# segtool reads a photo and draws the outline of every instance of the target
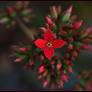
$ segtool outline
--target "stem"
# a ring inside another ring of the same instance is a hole
[[[25,25],[18,17],[14,20],[18,23],[18,25],[22,30],[29,38],[30,39],[34,40],[34,35],[32,31],[33,30],[31,30],[27,27]]]

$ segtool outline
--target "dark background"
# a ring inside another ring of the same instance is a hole
[[[36,79],[37,71],[34,70],[34,71],[31,70],[25,71],[17,64],[15,64],[9,60],[9,55],[10,55],[12,51],[11,52],[10,46],[13,44],[17,44],[21,42],[27,42],[28,40],[25,35],[21,30],[20,28],[16,28],[16,30],[5,30],[5,25],[0,25],[0,90],[52,90],[48,87],[45,89],[42,88],[42,85],[41,80]],[[90,0],[89,2],[85,1],[55,1],[57,2],[53,1],[34,1],[36,2],[31,1],[30,3],[30,7],[34,9],[34,14],[36,15],[35,19],[32,20],[32,25],[29,25],[35,27],[35,26],[39,29],[40,27],[44,25],[45,21],[45,17],[49,12],[49,6],[56,5],[61,5],[63,11],[67,9],[70,5],[73,5],[73,10],[72,14],[75,14],[79,17],[76,19],[83,19],[84,21],[82,28],[84,28],[83,29],[91,26],[92,24],[92,3]],[[78,59],[77,59],[74,69],[74,71],[77,72],[73,75],[68,74],[71,78],[68,83],[65,83],[63,89],[58,89],[57,87],[53,90],[72,90],[73,87],[77,80],[76,81],[76,76],[79,71],[83,71],[85,69],[92,69],[92,51],[81,51],[81,52]],[[7,4],[12,6],[15,3],[13,2],[9,2],[3,1],[1,2],[0,3],[0,7],[5,8]]]

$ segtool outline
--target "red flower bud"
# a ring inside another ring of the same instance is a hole
[[[25,58],[20,58],[22,57],[15,59],[14,61],[15,63],[20,62]]]
[[[19,48],[18,50],[23,52],[27,52],[28,50],[25,48]]]
[[[42,74],[43,76],[44,78],[46,76],[48,72],[46,71]]]
[[[41,62],[42,61],[44,60],[44,56],[42,54],[40,57]]]
[[[72,67],[68,67],[68,71],[73,74],[74,73],[72,69]]]
[[[54,60],[50,62],[50,64],[54,64],[56,62]]]
[[[79,55],[78,54],[75,50],[73,53],[73,57],[74,55],[75,57]]]
[[[68,53],[66,53],[65,57],[68,58],[70,57],[70,54]]]
[[[69,77],[65,74],[62,74],[61,77],[61,79],[65,81],[66,82],[68,82]]]
[[[57,7],[53,6],[50,8],[52,12],[56,17],[57,13],[56,8]]]
[[[58,15],[61,11],[61,7],[60,4],[57,8]]]
[[[46,17],[46,21],[48,24],[52,24],[53,23],[51,19],[47,16]]]
[[[37,79],[39,79],[43,76],[39,75],[38,74]]]
[[[73,26],[74,26],[74,29],[79,29],[81,26],[83,22],[83,20],[81,20],[76,22],[75,22]]]
[[[68,64],[71,62],[69,60],[65,60],[65,63]]]
[[[75,59],[75,57],[72,56],[71,59],[73,62]]]
[[[12,7],[7,6],[9,7],[7,7],[9,14],[12,14],[13,12],[13,11]]]
[[[34,61],[32,59],[30,62],[29,60],[29,65],[32,66],[34,65]]]
[[[58,62],[56,66],[56,69],[59,70],[60,70],[60,69],[62,66],[61,62]]]
[[[69,38],[69,42],[73,42],[75,40],[73,38]]]
[[[73,45],[70,44],[68,47],[68,50],[72,50],[73,49]]]
[[[56,84],[58,84],[58,88],[63,88],[64,84],[65,83],[61,80]]]
[[[43,33],[44,32],[47,30],[43,27],[40,27],[40,29]]]
[[[70,16],[72,11],[72,5],[67,9],[66,14],[68,16]]]
[[[48,85],[49,79],[45,79],[43,82],[43,88],[47,88],[45,87]]]
[[[45,68],[43,65],[41,65],[38,70],[39,74],[40,73],[44,72]]]

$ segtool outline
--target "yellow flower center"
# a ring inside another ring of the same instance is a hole
[[[50,43],[45,44],[49,47],[51,47],[53,45]]]

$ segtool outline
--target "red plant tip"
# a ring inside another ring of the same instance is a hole
[[[75,57],[72,56],[71,59],[73,62],[75,59]]]
[[[54,48],[60,48],[66,43],[64,41],[60,39],[56,40],[53,41],[54,38],[53,35],[52,31],[49,29],[47,29],[44,35],[44,39],[46,40],[40,39],[36,40],[35,43],[36,46],[43,49],[44,53],[47,58],[51,60],[54,54]]]
[[[89,33],[90,33],[91,30],[92,32],[92,27],[89,27],[86,32]]]
[[[70,57],[70,54],[68,53],[66,53],[65,57],[68,58]]]
[[[71,21],[74,22],[76,20],[77,16],[75,15],[74,14],[71,18]]]
[[[45,68],[43,65],[39,67],[38,72],[40,73],[44,72]]]
[[[19,48],[18,50],[23,52],[27,52],[28,50],[25,48]]]
[[[8,6],[7,8],[10,15],[11,14],[13,13],[13,9],[12,8]]]
[[[50,64],[54,64],[56,62],[54,60],[50,62]]]
[[[68,64],[71,62],[69,60],[65,60],[65,63]]]
[[[42,54],[40,57],[41,62],[42,61],[44,60],[44,56]]]
[[[77,57],[78,55],[78,54],[75,50],[73,53],[73,56]]]
[[[69,42],[73,42],[75,40],[72,38],[73,37],[69,38]]]
[[[42,75],[43,77],[47,76],[47,73],[49,72],[45,71],[44,72]]]
[[[68,71],[73,74],[74,73],[72,67],[68,67]]]
[[[53,6],[50,8],[55,18],[56,16],[57,18],[57,13],[56,8],[57,7]]]
[[[34,61],[32,59],[30,62],[29,60],[29,65],[32,66],[34,65]]]
[[[72,11],[72,5],[67,9],[66,14],[68,16],[70,16]]]
[[[56,66],[56,69],[59,70],[60,70],[62,66],[61,62],[58,62]]]
[[[58,88],[63,88],[64,84],[65,83],[61,80],[56,84],[58,84]]]
[[[39,79],[43,76],[39,75],[38,74],[37,79]]]
[[[53,24],[52,20],[47,16],[46,17],[46,22],[51,25],[52,24]]]
[[[92,47],[88,45],[83,45],[82,48],[86,50],[92,50]]]
[[[72,50],[73,49],[73,45],[70,44],[68,47],[68,50]]]
[[[24,58],[18,58],[13,61],[16,63],[21,62]]]
[[[40,27],[40,29],[43,33],[44,32],[47,30],[43,27]]]
[[[75,22],[73,26],[75,30],[80,28],[82,26],[83,20],[81,20],[76,22]]]
[[[66,82],[68,82],[69,77],[65,74],[62,74],[61,77],[61,79],[65,81]]]
[[[58,15],[61,11],[61,7],[60,4],[57,8]]]
[[[49,79],[45,79],[43,82],[43,88],[47,88],[45,87],[47,86],[49,81],[47,80]]]

